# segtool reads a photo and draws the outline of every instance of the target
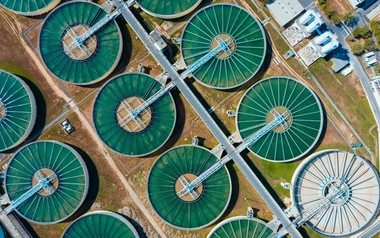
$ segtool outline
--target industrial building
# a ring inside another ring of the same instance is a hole
[[[97,4],[87,1],[72,1],[61,5],[48,15],[45,19],[40,31],[39,42],[39,48],[41,57],[47,69],[59,79],[69,83],[81,85],[87,85],[96,83],[108,76],[115,68],[119,62],[123,48],[121,32],[114,19],[120,13],[110,15]],[[90,32],[89,29],[97,25],[96,29],[92,28],[94,32]]]
[[[83,215],[70,224],[62,234],[61,238],[90,238],[109,238],[113,237],[134,238],[140,238],[136,230],[132,224],[124,217],[114,212],[104,211],[95,211]]]
[[[379,203],[380,182],[378,173],[374,167],[366,160],[358,155],[349,152],[337,150],[325,150],[311,155],[300,164],[293,175],[291,196],[293,204],[301,215],[299,220],[304,219],[309,227],[319,233],[328,237],[347,237],[363,229],[375,219],[378,214],[380,208]]]
[[[72,148],[65,144],[55,141],[37,141],[29,144],[23,147],[15,153],[8,164],[5,174],[4,184],[6,194],[1,197],[2,204],[7,206],[1,213],[9,214],[14,211],[22,217],[34,223],[47,225],[57,223],[65,220],[71,216],[81,206],[85,199],[89,188],[89,177],[85,163],[79,154]]]
[[[248,149],[261,158],[274,162],[286,162],[295,160],[301,158],[311,150],[319,140],[321,134],[324,121],[322,107],[316,94],[309,88],[301,82],[289,77],[272,77],[259,81],[246,91],[238,106],[236,119],[237,129],[243,140],[246,139],[262,130],[264,126],[269,124],[273,121],[281,114],[286,116],[286,123],[280,124],[268,131],[253,144]]]
[[[136,0],[137,4],[146,12],[151,15],[159,18],[168,19],[173,19],[178,18],[184,16],[188,14],[192,11],[196,9],[196,8],[203,0],[189,0],[185,1],[179,0]]]
[[[136,73],[125,73],[117,76],[108,81],[99,91],[96,97],[93,108],[93,120],[95,128],[99,136],[108,147],[120,154],[134,156],[141,156],[151,154],[157,150],[168,140],[174,129],[176,118],[176,109],[174,101],[170,93],[166,93],[154,101],[150,101],[155,94],[160,91],[162,85],[152,77],[146,74]],[[147,103],[148,99],[151,103]]]
[[[213,228],[208,235],[207,238],[222,238],[227,237],[242,238],[246,237],[263,238],[273,238],[276,232],[269,227],[268,227],[266,223],[256,218],[248,218],[245,216],[235,216],[237,217],[232,217],[225,220],[220,223]]]
[[[265,4],[265,5],[274,17],[278,23],[282,26],[285,26],[301,13],[304,11],[304,7],[302,6],[298,0],[274,0]]]
[[[218,220],[222,216],[230,201],[232,188],[230,175],[226,167],[216,171],[195,188],[191,193],[185,194],[181,194],[181,190],[192,180],[196,179],[217,161],[217,157],[210,151],[202,147],[190,145],[186,145],[173,148],[167,151],[159,157],[153,165],[150,171],[147,183],[147,190],[149,201],[157,215],[167,223],[176,228],[190,230],[194,230],[204,228]]]
[[[318,28],[324,24],[324,23],[319,12],[318,13],[314,10],[308,10],[290,26],[282,33],[290,44],[292,46],[294,46],[301,42],[303,39],[308,37],[316,31],[319,33],[319,32]]]
[[[330,31],[326,31],[314,38],[304,47],[302,48],[297,52],[300,57],[304,63],[308,66],[309,66],[317,60],[326,56],[333,51],[339,47],[339,43],[337,39],[337,36],[335,35]]]
[[[0,69],[0,143],[0,151],[4,151],[15,147],[24,141],[30,134],[35,124],[37,113],[36,102],[32,92],[27,84],[23,80],[16,76]]]
[[[18,14],[26,16],[37,16],[46,13],[51,10],[59,4],[61,0],[43,0],[45,1],[37,0],[0,0],[0,5],[1,5],[10,10]]]
[[[212,50],[221,50],[216,49],[220,41],[225,40],[229,46],[229,50],[218,53],[217,56],[204,61],[202,66],[195,70],[192,74],[195,79],[202,84],[208,87],[219,89],[228,89],[235,88],[243,84],[253,77],[259,70],[264,60],[266,52],[266,43],[265,34],[260,22],[250,13],[243,8],[236,5],[228,4],[213,4],[198,11],[188,22],[183,31],[181,42],[181,53],[186,65],[189,66],[195,64]]]

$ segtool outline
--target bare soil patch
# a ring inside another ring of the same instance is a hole
[[[4,10],[0,9],[0,20],[3,24],[0,24],[0,68],[20,76],[24,79],[29,80],[35,85],[36,85],[43,95],[44,102],[49,109],[46,113],[46,118],[43,119],[47,122],[56,116],[63,110],[64,100],[58,97],[56,93],[51,89],[49,85],[44,79],[43,75],[36,66],[34,61],[26,51],[20,41],[22,37],[22,32],[26,30],[29,26],[33,24],[36,20],[15,15]]]
[[[331,8],[332,9],[334,9],[338,14],[342,15],[349,12],[354,10],[352,6],[348,1],[349,0],[327,0],[328,4]]]

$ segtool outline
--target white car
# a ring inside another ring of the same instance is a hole
[[[64,121],[60,123],[61,127],[64,129],[67,134],[69,134],[74,131],[74,129],[70,123],[68,119],[64,120]]]

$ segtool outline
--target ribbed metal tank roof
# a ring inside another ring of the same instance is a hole
[[[224,4],[213,4],[198,11],[189,21],[185,27],[182,35],[181,46],[181,52],[186,65],[189,66],[196,62],[204,56],[218,45],[218,39],[222,38],[223,40],[232,39],[230,47],[231,51],[230,55],[220,53],[214,57],[193,73],[196,80],[209,87],[219,89],[228,89],[237,87],[243,84],[253,77],[259,70],[264,60],[266,52],[266,43],[265,34],[260,22],[250,13],[242,7],[235,5],[223,3]]]
[[[70,224],[66,229],[60,238],[138,238],[139,236],[136,230],[130,222],[124,217],[116,213],[107,211],[95,211],[86,214],[80,217]]]
[[[2,151],[13,148],[21,143],[29,136],[35,124],[37,112],[35,99],[32,92],[25,82],[16,76],[7,72],[0,70],[0,151]]]
[[[161,18],[168,19],[172,19],[181,17],[189,13],[195,9],[203,0],[185,0],[187,1],[179,0],[138,0],[137,3],[142,9],[151,15]]]
[[[286,112],[290,115],[287,120],[287,128],[278,126],[267,133],[249,148],[253,153],[266,160],[274,162],[285,162],[295,160],[300,158],[309,152],[319,140],[323,126],[323,113],[321,104],[315,93],[309,88],[301,82],[289,77],[279,76],[281,77],[272,77],[259,81],[246,91],[239,104],[237,111],[236,121],[238,130],[243,139],[247,139],[273,120],[275,112],[281,114]]]
[[[275,231],[274,231],[266,225],[266,223],[256,218],[248,218],[245,216],[238,216],[236,217],[232,217],[223,221],[213,228],[209,234],[208,234],[207,238],[222,238],[226,237],[242,238],[250,237],[259,238],[270,238],[274,237]]]
[[[180,178],[182,176],[189,181],[194,179],[216,162],[217,157],[208,150],[198,146],[192,146],[189,145],[172,148],[159,157],[152,167],[148,177],[147,190],[149,201],[157,215],[167,223],[176,228],[190,230],[194,230],[203,228],[213,223],[222,216],[228,205],[231,197],[231,179],[228,171],[226,167],[219,170],[206,179],[196,190],[199,195],[198,199],[193,199],[189,194],[181,198],[176,193],[182,189]]]
[[[99,30],[85,42],[82,48],[73,48],[69,47],[74,35],[80,36],[108,14],[100,5],[91,2],[78,0],[69,2],[58,7],[46,17],[41,29],[39,39],[39,48],[43,61],[50,72],[60,79],[69,83],[81,85],[88,85],[98,82],[108,76],[115,68],[119,62],[123,48],[121,33],[117,23],[113,20]]]
[[[2,5],[6,8],[18,14],[28,16],[35,16],[43,14],[49,11],[59,4],[61,0],[0,0],[0,5]]]
[[[93,110],[93,118],[95,127],[98,134],[103,141],[108,147],[117,152],[125,155],[136,156],[143,156],[152,153],[157,150],[168,140],[174,129],[176,118],[176,110],[174,101],[170,93],[165,94],[153,103],[133,121],[128,115],[132,108],[135,109],[158,91],[163,86],[150,75],[135,73],[127,73],[116,76],[105,84],[99,91],[94,103]]]
[[[50,183],[54,193],[49,194],[45,194],[44,190],[41,190],[28,199],[18,207],[16,209],[17,213],[28,220],[40,224],[53,224],[64,220],[71,216],[82,204],[88,192],[89,180],[88,172],[85,164],[80,155],[72,148],[65,144],[55,141],[38,141],[29,144],[23,147],[14,154],[8,165],[5,175],[5,190],[10,200],[13,201],[17,199],[38,183],[38,179],[36,175],[38,171],[43,175],[48,176],[53,173],[58,177]]]
[[[374,220],[379,213],[380,183],[378,172],[370,162],[358,155],[349,152],[337,150],[326,150],[311,155],[300,164],[293,176],[291,194],[294,205],[301,214],[306,213],[316,207],[325,207],[322,210],[308,221],[306,223],[310,228],[328,237],[347,237],[362,230]],[[344,191],[333,198],[328,198],[340,190]]]

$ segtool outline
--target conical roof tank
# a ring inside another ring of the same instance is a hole
[[[380,182],[378,172],[370,162],[358,155],[349,152],[338,150],[324,150],[311,155],[303,161],[297,168],[292,178],[292,184],[291,197],[294,205],[298,212],[309,218],[305,224],[315,231],[327,237],[348,237],[366,228],[376,217],[380,208],[379,191],[380,193]],[[315,210],[317,206],[321,210]]]

